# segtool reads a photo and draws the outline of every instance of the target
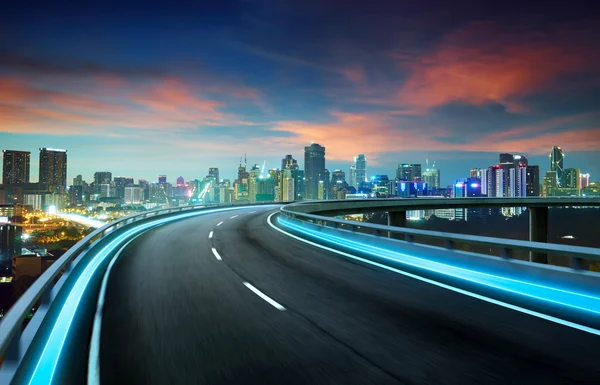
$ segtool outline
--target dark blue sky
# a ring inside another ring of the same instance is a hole
[[[96,170],[110,170],[114,174],[154,180],[159,173],[189,179],[205,176],[209,166],[218,166],[223,177],[233,177],[240,156],[247,152],[249,164],[267,162],[267,167],[278,167],[280,158],[289,152],[302,162],[304,146],[314,141],[327,147],[328,168],[347,170],[354,154],[367,153],[370,172],[393,175],[397,163],[437,161],[444,185],[467,175],[470,167],[486,167],[497,162],[498,152],[526,153],[544,172],[548,167],[547,153],[554,144],[566,150],[566,167],[579,167],[597,181],[600,174],[600,23],[591,2],[531,5],[516,2],[446,1],[247,1],[183,2],[20,2],[3,7],[0,17],[0,148],[36,151],[41,146],[69,149],[69,178],[81,173],[88,181]]]

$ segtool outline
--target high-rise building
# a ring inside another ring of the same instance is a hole
[[[185,181],[183,177],[181,176],[177,178],[177,186],[179,187],[184,185],[185,183]]]
[[[480,168],[472,168],[470,171],[470,177],[473,178],[477,178],[481,179],[483,174],[487,171]]]
[[[100,186],[102,184],[110,184],[112,181],[112,173],[107,171],[99,171],[94,173],[94,183],[96,186]]]
[[[349,185],[350,185],[356,188],[358,186],[356,172],[356,166],[357,165],[353,164],[350,166],[349,175]]]
[[[564,154],[560,146],[554,146],[551,151],[549,155],[550,159],[550,171],[554,171],[556,172],[559,185],[560,186],[563,177],[564,165]]]
[[[101,184],[100,187],[100,196],[101,198],[105,198],[112,197],[111,192],[111,185],[109,184]]]
[[[581,188],[580,179],[581,172],[579,168],[568,168],[563,171],[562,183],[561,181],[560,185],[562,188],[566,188],[577,189]]]
[[[73,179],[73,186],[83,186],[84,182],[82,178],[82,175],[78,175],[74,178]]]
[[[543,179],[542,190],[542,196],[551,196],[553,195],[553,191],[558,188],[558,180],[557,171],[547,171],[546,174]]]
[[[150,203],[155,203],[161,205],[168,204],[168,194],[167,187],[166,183],[151,183],[149,186],[149,199]]]
[[[325,148],[316,143],[314,143],[309,146],[305,147],[305,181],[304,185],[305,189],[305,193],[304,198],[309,200],[318,199],[319,183],[320,181],[324,181],[325,165]]]
[[[282,159],[281,164],[281,170],[288,170],[298,169],[298,165],[297,160],[292,157],[293,156],[288,154]]]
[[[411,181],[412,169],[410,164],[399,164],[396,173],[396,179],[400,181]]]
[[[364,154],[359,154],[355,159],[356,184],[357,183],[359,183],[364,182],[368,180],[367,169],[367,160]]]
[[[322,176],[323,188],[324,188],[323,197],[318,199],[322,199],[326,200],[330,199],[330,191],[331,185],[330,181],[331,176],[329,170],[325,169]]]
[[[261,170],[258,165],[254,165],[249,172],[248,183],[248,202],[256,202],[258,190],[258,181],[261,176]]]
[[[213,177],[218,184],[220,181],[219,169],[216,167],[210,167],[208,173],[208,177]]]
[[[526,196],[540,196],[540,183],[539,166],[526,166]]]
[[[295,199],[295,190],[294,192],[295,184],[295,180],[292,174],[292,170],[288,169],[284,169],[286,170],[282,170],[282,174],[280,183],[281,185],[281,196],[280,200],[284,202],[293,202]]]
[[[127,204],[139,204],[143,202],[144,200],[144,190],[142,187],[134,186],[128,186],[130,187],[125,187],[124,192],[124,202]]]
[[[581,189],[583,189],[589,186],[590,182],[590,174],[588,173],[584,173],[586,174],[581,173],[580,176],[580,180],[579,185]]]
[[[3,150],[3,173],[2,184],[24,184],[30,182],[30,152],[9,150]]]
[[[421,164],[412,164],[410,165],[411,169],[410,180],[415,181],[420,181],[422,177],[422,169]]]
[[[40,148],[39,163],[39,179],[40,183],[45,183],[54,186],[60,186],[64,192],[66,188],[67,182],[67,150],[54,149],[50,148]]]
[[[430,168],[425,170],[422,175],[422,180],[426,182],[428,186],[429,192],[434,195],[437,194],[440,187],[440,170],[435,168]]]
[[[505,163],[489,167],[486,178],[487,184],[487,196],[492,197],[522,197],[527,196],[527,167],[523,166],[519,166],[515,167],[514,164],[508,163]]]
[[[115,177],[111,185],[114,189],[115,192],[112,196],[123,199],[125,196],[125,187],[133,185],[133,178],[123,177]]]
[[[329,197],[331,199],[337,199],[337,192],[342,189],[345,189],[348,185],[345,179],[345,172],[338,170],[333,170],[332,174],[330,186]]]
[[[158,175],[158,183],[161,184],[166,184],[167,182],[167,176],[165,175]]]

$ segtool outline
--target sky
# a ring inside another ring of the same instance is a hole
[[[592,2],[577,1],[536,4],[508,1],[436,1],[370,0],[365,2],[334,0],[225,0],[206,2],[112,2],[11,2],[0,11],[0,149],[32,151],[32,181],[38,180],[37,150],[40,146],[68,149],[68,178],[81,174],[90,182],[95,171],[110,171],[117,175],[153,180],[164,173],[172,183],[180,175],[189,180],[206,176],[209,167],[220,167],[222,177],[234,178],[241,156],[247,154],[248,163],[279,167],[281,157],[290,153],[303,165],[303,148],[314,141],[326,147],[327,168],[347,171],[355,155],[366,153],[370,173],[394,175],[398,163],[436,163],[444,186],[469,175],[469,168],[496,165],[500,151],[524,154],[544,173],[549,167],[548,153],[554,144],[565,150],[565,167],[578,167],[600,182],[600,20]]]

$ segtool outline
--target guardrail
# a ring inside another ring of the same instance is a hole
[[[110,223],[94,231],[72,247],[43,273],[10,309],[0,322],[0,364],[2,368],[15,371],[32,341],[44,317],[65,280],[67,275],[71,271],[81,258],[78,258],[111,233],[116,229],[147,218],[173,214],[188,211],[200,211],[207,209],[247,206],[247,204],[208,204],[161,209],[131,215]],[[26,318],[38,302],[39,306],[34,317],[27,326],[23,327]],[[257,205],[271,204],[274,202],[263,202]],[[64,273],[60,281],[59,276]],[[40,322],[33,322],[36,318]]]
[[[415,242],[415,237],[434,239],[443,241],[445,249],[450,250],[455,249],[455,244],[459,243],[488,246],[500,249],[500,256],[507,259],[511,256],[512,252],[518,250],[565,256],[570,258],[572,269],[582,269],[582,259],[600,261],[600,249],[596,248],[527,241],[481,236],[477,236],[406,228],[402,227],[373,224],[294,211],[294,204],[282,207],[281,214],[286,217],[296,220],[309,222],[323,226],[337,228],[345,227],[353,232],[360,228],[371,229],[373,234],[379,236],[385,235],[392,238],[394,233],[403,236],[406,242]]]

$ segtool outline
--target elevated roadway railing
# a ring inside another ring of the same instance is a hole
[[[97,229],[76,244],[48,268],[17,301],[0,321],[0,383],[7,383],[12,379],[24,356],[39,330],[42,323],[52,304],[72,271],[85,254],[92,252],[96,246],[106,238],[125,228],[162,217],[190,212],[199,212],[210,209],[219,208],[231,208],[245,206],[242,204],[203,204],[205,205],[184,206],[165,209],[160,209],[132,215],[122,218]],[[26,324],[27,316],[37,307],[31,320]],[[271,204],[271,202],[265,202],[262,204]]]
[[[344,228],[355,231],[359,228],[372,230],[372,234],[403,239],[411,243],[418,239],[433,239],[442,241],[448,250],[454,250],[456,243],[485,246],[500,250],[500,256],[508,258],[517,250],[530,252],[530,262],[547,263],[547,255],[569,256],[573,269],[582,269],[582,259],[600,261],[600,249],[594,248],[546,243],[548,230],[548,207],[600,207],[600,197],[588,198],[566,198],[561,197],[551,198],[528,197],[526,198],[450,198],[428,199],[419,198],[411,199],[370,199],[323,201],[309,201],[290,204],[282,207],[281,214],[292,219],[337,228]],[[406,228],[406,211],[417,210],[456,208],[503,208],[506,207],[525,207],[529,209],[530,227],[530,241],[459,234]],[[388,226],[334,218],[341,215],[382,212],[388,213]]]

